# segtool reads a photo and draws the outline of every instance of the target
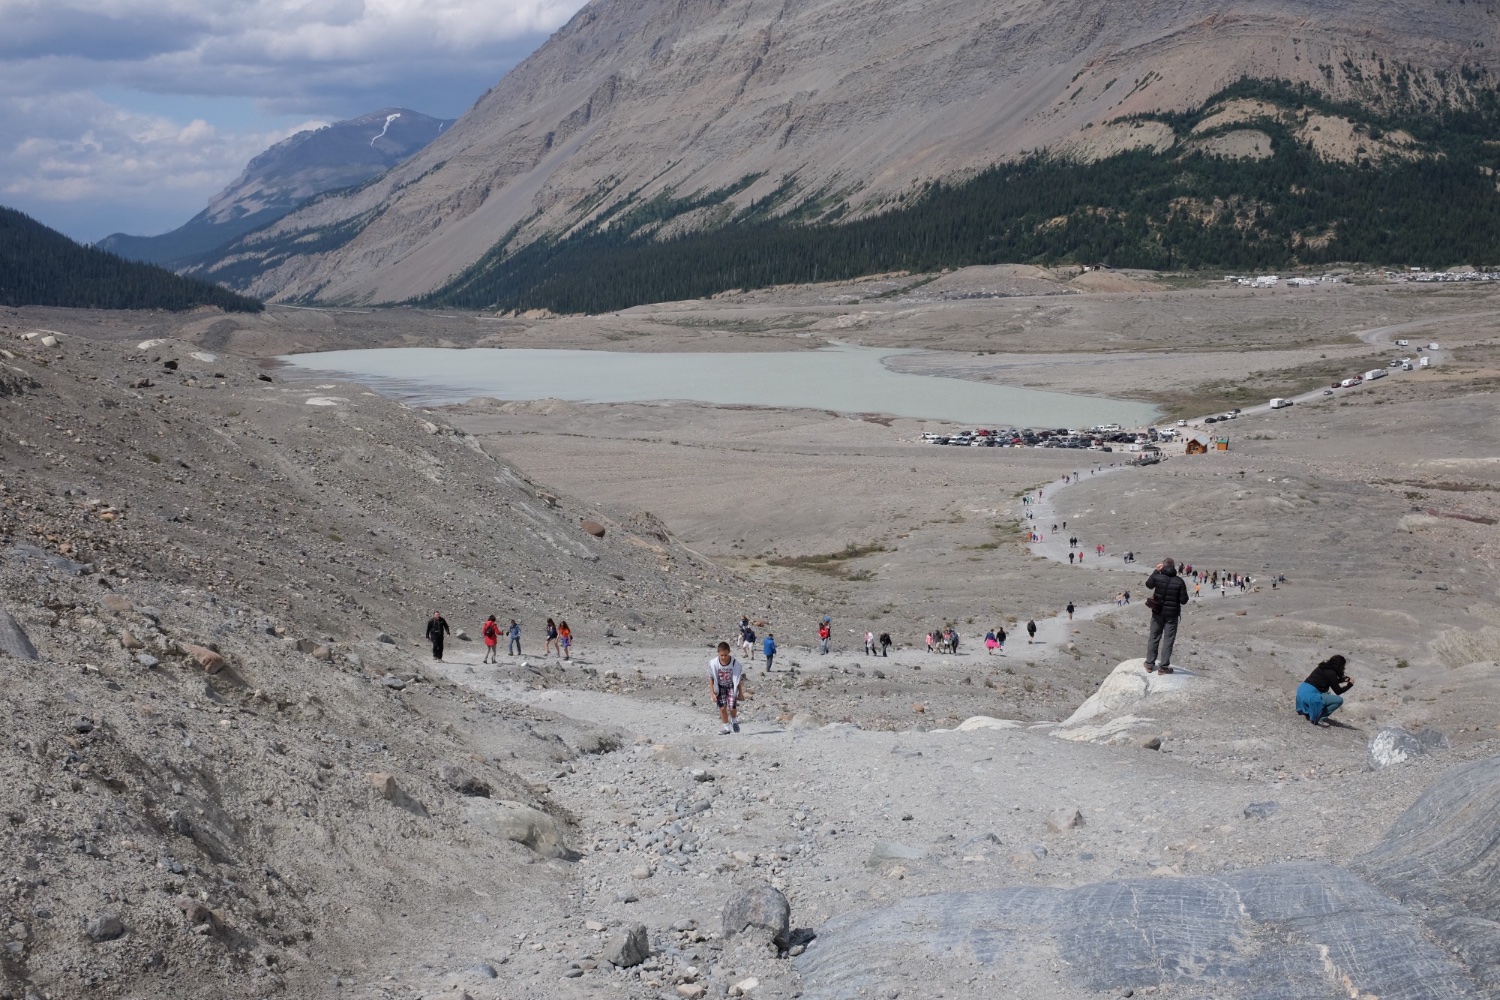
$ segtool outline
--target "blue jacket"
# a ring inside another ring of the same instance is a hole
[[[773,638],[768,635],[763,641],[763,653],[768,657],[776,654],[776,644]]]

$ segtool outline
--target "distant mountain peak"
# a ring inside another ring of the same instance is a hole
[[[404,107],[386,107],[365,115],[297,133],[277,143],[251,159],[240,176],[212,198],[205,209],[178,229],[152,238],[113,233],[97,246],[127,258],[181,269],[202,254],[284,216],[321,194],[365,183],[418,152],[452,124],[452,120],[438,119]]]

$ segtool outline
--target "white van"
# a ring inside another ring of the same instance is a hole
[[[1402,359],[1401,364],[1401,369],[1408,372],[1413,370],[1413,366],[1410,359]]]
[[[1293,405],[1291,400],[1283,398],[1272,398],[1269,402],[1270,409],[1275,410],[1287,407]]]

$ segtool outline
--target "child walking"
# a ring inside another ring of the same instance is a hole
[[[711,693],[719,710],[722,726],[720,734],[739,733],[737,712],[743,669],[739,660],[733,656],[729,643],[721,641],[718,645],[716,657],[711,658],[708,667]]]

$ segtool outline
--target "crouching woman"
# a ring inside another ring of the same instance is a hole
[[[1346,675],[1346,658],[1341,655],[1335,655],[1317,666],[1299,687],[1296,694],[1296,707],[1298,714],[1305,716],[1311,723],[1316,724],[1330,716],[1344,704],[1343,693],[1349,690],[1355,682]]]

